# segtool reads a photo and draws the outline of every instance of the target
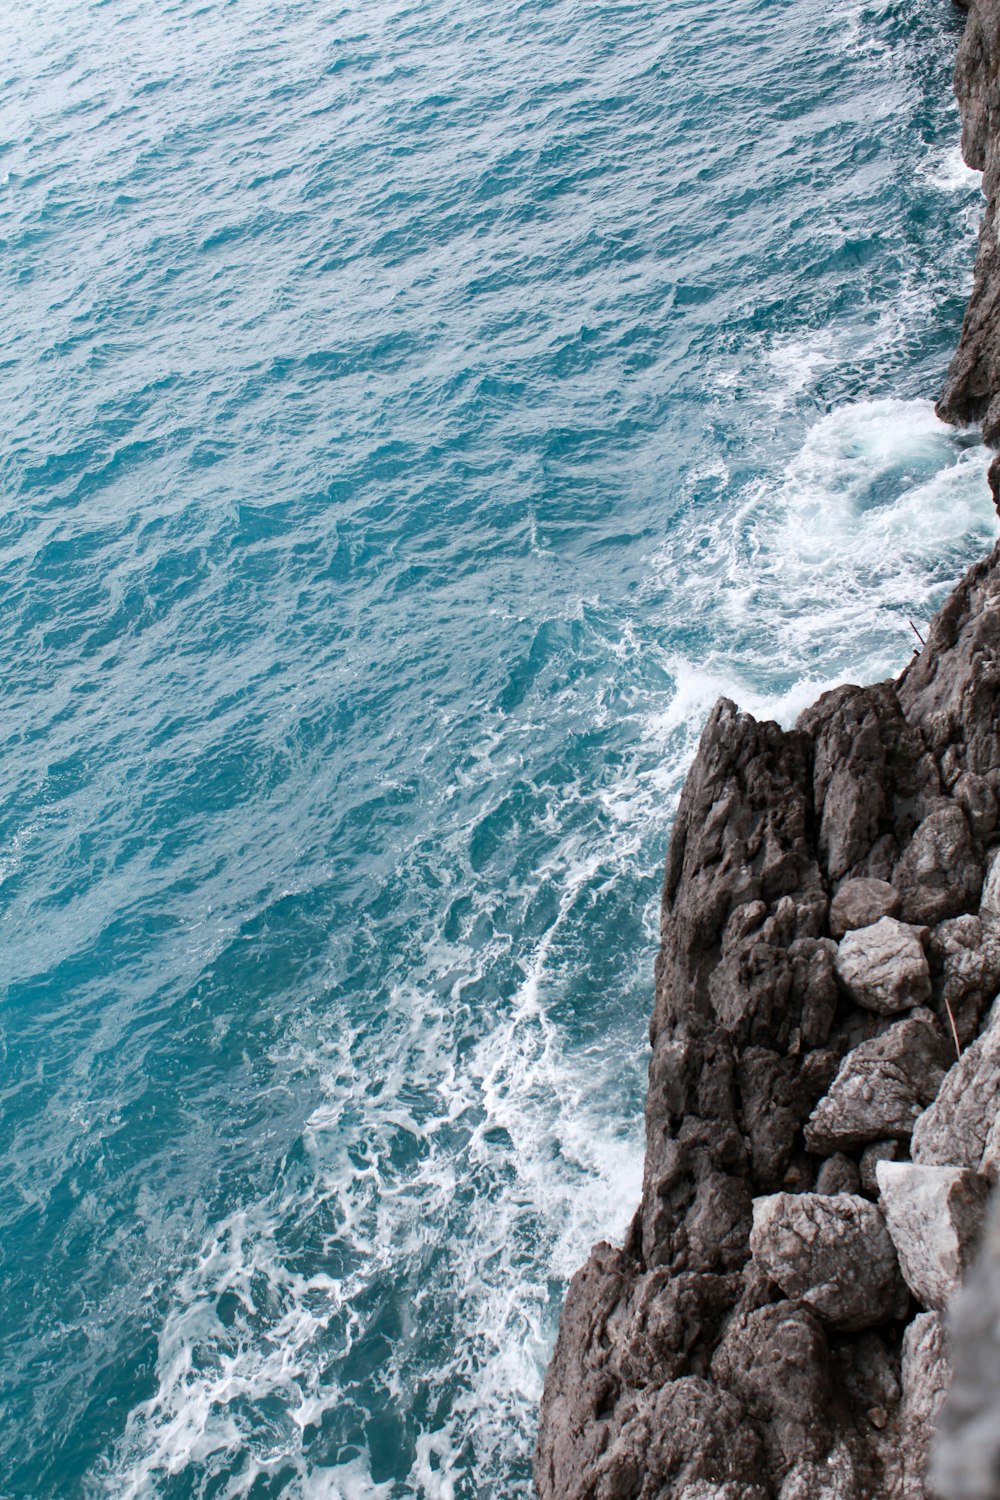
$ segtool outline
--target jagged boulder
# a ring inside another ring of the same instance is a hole
[[[824,1459],[833,1441],[830,1418],[833,1399],[829,1352],[824,1327],[815,1313],[799,1303],[784,1301],[755,1310],[732,1320],[714,1356],[711,1369],[715,1382],[739,1398],[750,1418],[761,1425],[762,1435],[778,1467],[787,1468],[800,1458]]]
[[[900,895],[888,881],[865,877],[844,880],[831,901],[829,920],[831,935],[838,940],[849,931],[869,926],[886,916],[896,916],[900,905]]]
[[[853,1000],[859,1005],[879,1015],[891,1015],[927,1003],[931,997],[930,971],[923,943],[924,929],[889,917],[884,917],[873,925],[847,933],[838,946],[835,962],[837,976]]]
[[[969,1169],[951,1166],[926,1166],[901,1162],[881,1162],[876,1170],[885,1221],[907,1285],[925,1308],[944,1311],[960,1285],[982,1226],[988,1188],[985,1179]]]
[[[900,896],[902,914],[908,922],[920,924],[931,924],[961,913],[977,902],[982,882],[982,867],[976,855],[966,813],[956,801],[942,800],[916,829],[894,873],[893,882]]]
[[[937,764],[928,753],[919,732],[907,721],[892,683],[883,683],[868,687],[844,686],[825,694],[799,718],[797,728],[811,739],[813,746],[812,800],[818,822],[817,853],[830,881],[836,885],[846,877],[869,877],[890,881],[902,846],[941,789]]]
[[[810,1151],[827,1154],[887,1138],[908,1139],[921,1112],[936,1096],[948,1067],[948,1047],[930,1011],[920,1011],[891,1026],[887,1031],[848,1052],[827,1094],[819,1101],[805,1128],[805,1142]]]
[[[1000,1109],[1000,1006],[999,1002],[993,1009],[983,1032],[950,1069],[933,1104],[921,1115],[913,1130],[911,1149],[913,1161],[925,1165],[950,1165],[966,1167],[995,1179],[1000,1169],[1000,1139],[997,1129],[997,1116]]]
[[[980,915],[965,914],[942,922],[932,931],[929,943],[934,1002],[938,1015],[949,1029],[953,1026],[961,1046],[967,1045],[976,1035],[984,1012],[1000,992],[1000,921],[988,913],[984,916],[981,909]]]
[[[906,1298],[895,1250],[878,1206],[858,1195],[783,1192],[754,1200],[750,1246],[757,1265],[787,1296],[806,1303],[829,1326],[849,1331],[869,1327],[886,1319],[887,1309],[904,1307]]]

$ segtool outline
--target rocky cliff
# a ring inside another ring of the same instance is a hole
[[[983,171],[983,190],[987,203],[980,231],[974,283],[955,356],[948,371],[946,385],[937,407],[940,417],[953,422],[982,421],[984,438],[991,446],[1000,443],[1000,245],[997,216],[1000,196],[1000,0],[977,0],[961,7],[969,12],[956,63],[955,85],[962,116],[962,150],[968,164]]]
[[[642,1201],[622,1250],[599,1244],[571,1283],[545,1388],[535,1471],[539,1500],[923,1500],[930,1438],[952,1375],[946,1310],[964,1277],[1000,1156],[1000,750],[1000,548],[970,571],[933,622],[926,644],[898,680],[826,693],[789,732],[720,701],[707,724],[682,796],[667,858],[646,1115],[647,1148]],[[989,199],[972,297],[940,410],[953,419],[981,417],[1000,439],[1000,259],[993,219],[1000,174],[1000,0],[975,0],[956,71],[968,160],[985,168]],[[1000,1488],[959,1488],[961,1437],[984,1358],[962,1346],[936,1474],[943,1493],[985,1500]],[[997,1429],[997,1408],[979,1405],[972,1419]]]

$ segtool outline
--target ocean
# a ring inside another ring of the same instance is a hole
[[[528,1496],[538,1399],[567,1280],[598,1238],[620,1240],[640,1195],[646,1044],[662,870],[675,802],[705,718],[719,693],[786,724],[825,687],[897,673],[946,590],[997,533],[978,434],[945,428],[932,413],[968,295],[981,200],[978,176],[962,166],[950,76],[962,16],[944,0],[499,0],[488,6],[439,0],[31,0],[7,8],[0,72],[0,599],[0,954],[0,1497],[4,1500],[507,1500]]]

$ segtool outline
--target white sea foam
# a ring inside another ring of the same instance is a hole
[[[665,734],[703,713],[716,695],[725,692],[755,712],[788,721],[822,689],[844,680],[871,680],[901,669],[915,644],[908,620],[925,623],[962,567],[996,536],[997,526],[986,483],[982,449],[937,420],[930,402],[885,399],[844,405],[823,416],[809,430],[781,476],[752,482],[731,512],[668,542],[658,555],[652,576],[661,588],[669,581],[672,609],[685,608],[692,619],[723,616],[729,630],[710,632],[713,643],[704,659],[674,659],[675,697],[660,719]]]
[[[807,336],[788,336],[776,338],[767,351],[767,360],[772,372],[777,378],[777,383],[770,382],[767,387],[774,405],[787,405],[814,383],[817,375],[835,364],[833,328],[827,327]]]
[[[650,829],[664,835],[701,727],[716,697],[726,693],[756,715],[789,723],[823,688],[899,669],[911,651],[910,613],[920,625],[960,569],[995,533],[981,450],[938,423],[928,402],[876,401],[843,406],[815,421],[778,475],[750,482],[734,507],[675,533],[657,556],[642,607],[622,618],[605,618],[598,599],[567,601],[566,610],[607,666],[586,706],[589,724],[614,723],[623,681],[634,681],[635,744],[614,775],[596,787],[573,777],[533,791],[532,824],[548,850],[505,896],[468,870],[469,830],[456,803],[479,787],[481,821],[502,811],[512,777],[524,776],[522,742],[538,725],[483,707],[479,739],[441,807],[456,805],[455,821],[436,857],[441,890],[468,893],[472,907],[457,936],[432,923],[421,937],[419,961],[398,973],[374,1032],[351,1006],[331,1016],[320,1040],[304,1038],[278,1063],[309,1079],[319,1098],[302,1134],[305,1167],[284,1166],[273,1191],[213,1227],[196,1258],[180,1267],[158,1341],[155,1394],[131,1413],[123,1444],[95,1490],[129,1500],[156,1493],[170,1475],[225,1476],[223,1494],[238,1500],[262,1474],[280,1476],[289,1500],[383,1500],[403,1494],[438,1500],[527,1494],[526,1481],[510,1482],[511,1464],[526,1465],[554,1319],[554,1294],[599,1237],[621,1236],[640,1195],[642,1156],[638,1114],[618,1109],[623,1049],[615,1035],[576,1044],[552,1014],[565,982],[566,942],[588,904],[647,860]],[[419,1411],[407,1477],[386,1480],[363,1440],[372,1410]],[[538,936],[518,952],[500,922],[484,940],[478,927],[505,898],[525,909],[544,890],[553,908]],[[709,647],[687,655],[658,641],[657,609],[682,612]],[[394,1306],[400,1331],[371,1370],[375,1310]],[[316,1458],[314,1435],[332,1421],[346,1426],[339,1462]],[[553,711],[569,720],[575,688],[559,687]],[[649,939],[656,937],[657,906],[654,886],[644,915]],[[303,1225],[315,1259],[305,1265],[298,1250]],[[651,666],[666,685],[640,688]]]
[[[968,166],[964,159],[960,144],[955,144],[943,152],[937,154],[923,167],[923,176],[934,186],[943,191],[955,193],[968,193],[982,185],[982,172]]]
[[[559,887],[557,913],[520,968],[521,979],[478,1039],[464,993],[482,980],[498,957],[495,943],[478,950],[432,937],[426,956],[426,979],[396,988],[379,1039],[338,1017],[328,1042],[298,1059],[325,1092],[302,1134],[310,1168],[306,1188],[284,1181],[267,1197],[214,1227],[194,1264],[180,1274],[159,1340],[155,1395],[135,1411],[103,1491],[128,1500],[153,1493],[169,1475],[228,1473],[227,1496],[246,1495],[258,1474],[291,1474],[284,1492],[296,1500],[405,1494],[453,1500],[459,1474],[477,1473],[480,1494],[489,1494],[519,1441],[526,1457],[552,1331],[552,1280],[567,1277],[600,1235],[622,1233],[638,1198],[642,1156],[632,1120],[629,1134],[606,1106],[610,1075],[621,1067],[614,1042],[575,1054],[547,1012],[553,949],[583,890],[591,888],[600,858],[569,837],[537,877]],[[376,1483],[365,1452],[341,1466],[318,1470],[309,1462],[308,1437],[328,1414],[353,1406],[363,1427],[365,1388],[345,1368],[368,1334],[364,1309],[397,1298],[404,1331],[376,1377],[384,1400],[406,1413],[417,1387],[455,1391],[442,1424],[417,1433],[413,1464],[404,1487]],[[322,1226],[337,1272],[300,1271],[293,1245],[303,1223],[313,1239]],[[285,1416],[262,1436],[256,1414],[277,1404]],[[439,1348],[426,1348],[427,1318],[438,1321]],[[447,974],[454,976],[445,1000],[433,992]],[[444,1252],[429,1282],[421,1267]]]

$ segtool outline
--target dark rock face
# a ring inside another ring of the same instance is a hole
[[[829,919],[831,936],[839,939],[850,931],[869,926],[884,917],[897,916],[899,908],[899,896],[893,886],[886,881],[860,877],[842,882],[831,904]]]
[[[665,877],[646,1116],[647,1150],[642,1202],[623,1250],[598,1245],[570,1287],[544,1395],[535,1471],[539,1500],[857,1500],[870,1496],[922,1500],[922,1456],[944,1384],[941,1325],[910,1323],[919,1310],[901,1274],[900,1260],[935,1318],[947,1275],[964,1259],[1000,1145],[995,1028],[983,1020],[1000,986],[1000,875],[991,858],[1000,840],[1000,548],[968,574],[931,626],[926,646],[897,682],[829,692],[788,732],[719,702],[708,723],[680,802]],[[891,1216],[878,1184],[888,1162],[893,1166]],[[921,1255],[938,1257],[935,1275],[913,1270]],[[905,1170],[912,1136],[925,1168]],[[939,1217],[918,1248],[927,1204]]]
[[[996,224],[1000,178],[1000,0],[972,0],[956,64],[955,86],[962,114],[962,145],[966,163],[983,172],[983,191],[988,203],[980,232],[973,288],[959,342],[938,407],[939,415],[948,422],[967,422],[983,419],[984,440],[994,445],[1000,438],[1000,255]]]

